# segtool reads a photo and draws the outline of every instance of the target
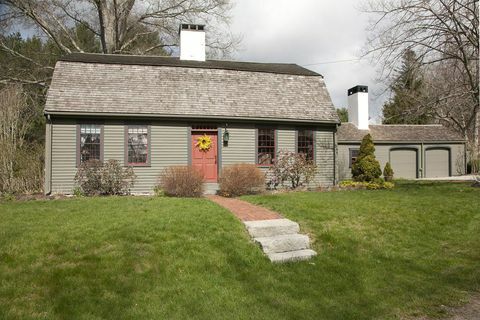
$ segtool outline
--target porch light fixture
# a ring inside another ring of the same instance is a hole
[[[223,135],[223,143],[226,147],[228,145],[229,139],[229,132],[227,128],[228,125],[226,123],[225,128]]]

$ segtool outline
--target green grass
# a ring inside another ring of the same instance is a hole
[[[311,261],[277,265],[271,264],[251,242],[241,223],[226,211],[204,199],[186,199],[122,197],[0,203],[0,319],[284,319],[393,319],[415,314],[441,316],[441,305],[454,305],[466,300],[469,292],[480,290],[480,191],[463,184],[415,183],[402,183],[395,191],[359,191],[320,193],[297,193],[243,197],[248,201],[269,207],[298,222],[315,240],[313,247],[320,254]]]

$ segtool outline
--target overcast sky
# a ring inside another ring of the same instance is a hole
[[[347,107],[347,89],[358,84],[369,85],[370,112],[371,122],[378,122],[379,110],[386,96],[377,96],[383,89],[375,80],[375,66],[367,59],[356,61],[332,63],[327,62],[355,59],[359,57],[366,38],[365,29],[369,18],[358,10],[358,0],[237,0],[232,12],[233,16],[231,31],[243,37],[240,50],[235,54],[235,60],[262,62],[275,62],[296,63],[323,75],[335,107]]]

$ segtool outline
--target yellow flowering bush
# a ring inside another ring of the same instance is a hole
[[[393,189],[395,185],[394,184],[393,182],[386,182],[382,179],[377,179],[376,181],[364,182],[347,180],[343,181],[339,184],[340,188],[347,189],[365,189],[370,190],[389,189]]]

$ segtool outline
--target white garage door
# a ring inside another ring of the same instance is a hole
[[[427,178],[442,177],[449,177],[449,170],[450,162],[449,151],[445,149],[433,149],[431,150],[426,150],[425,155],[425,172]]]
[[[390,160],[392,168],[394,172],[394,178],[399,178],[412,179],[417,178],[417,154],[416,150],[410,149],[400,149],[396,150],[390,150]]]

